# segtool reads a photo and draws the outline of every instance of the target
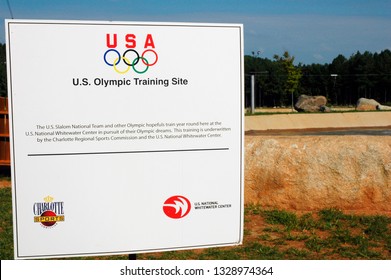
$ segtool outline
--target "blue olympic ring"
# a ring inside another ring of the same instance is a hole
[[[111,64],[109,63],[106,58],[107,53],[112,52],[110,51],[115,51],[113,52],[117,53],[118,57],[118,59],[114,60],[118,62],[115,65],[118,65],[121,60],[121,56],[119,52],[117,50],[113,49],[110,49],[106,51],[104,55],[104,60],[106,64],[110,66],[114,66],[114,62],[113,64]]]

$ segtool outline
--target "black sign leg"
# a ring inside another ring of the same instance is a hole
[[[128,257],[129,260],[136,260],[137,259],[137,255],[135,254],[129,254]]]

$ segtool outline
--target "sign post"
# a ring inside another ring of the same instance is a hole
[[[7,58],[9,92],[15,255],[17,259],[126,254],[237,245],[242,243],[243,230],[243,26],[236,24],[212,24],[10,20],[6,22]]]

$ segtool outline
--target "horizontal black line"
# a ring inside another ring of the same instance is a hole
[[[96,155],[117,154],[129,154],[150,153],[163,153],[184,152],[195,152],[216,151],[225,151],[230,149],[228,148],[211,148],[207,149],[184,149],[162,150],[150,150],[132,151],[128,151],[106,152],[86,152],[64,153],[58,153],[36,154],[28,154],[29,157],[35,157],[54,156],[68,156],[89,155]]]

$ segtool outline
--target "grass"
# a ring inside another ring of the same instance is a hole
[[[12,215],[12,207],[11,188],[0,188],[0,259],[2,260],[9,259],[13,259],[13,238]]]
[[[315,259],[391,259],[391,217],[381,216],[348,215],[337,209],[325,209],[317,212],[301,214],[282,210],[266,210],[258,205],[246,205],[245,212],[244,244],[240,246],[176,251],[142,254],[137,255],[137,259],[164,260],[186,260],[197,259],[228,260],[241,259],[245,260],[258,259],[271,259],[275,260],[288,259],[308,260]],[[1,260],[13,258],[13,242],[11,192],[11,188],[1,188],[0,193],[0,256]],[[127,255],[87,258],[82,259],[128,259]]]

